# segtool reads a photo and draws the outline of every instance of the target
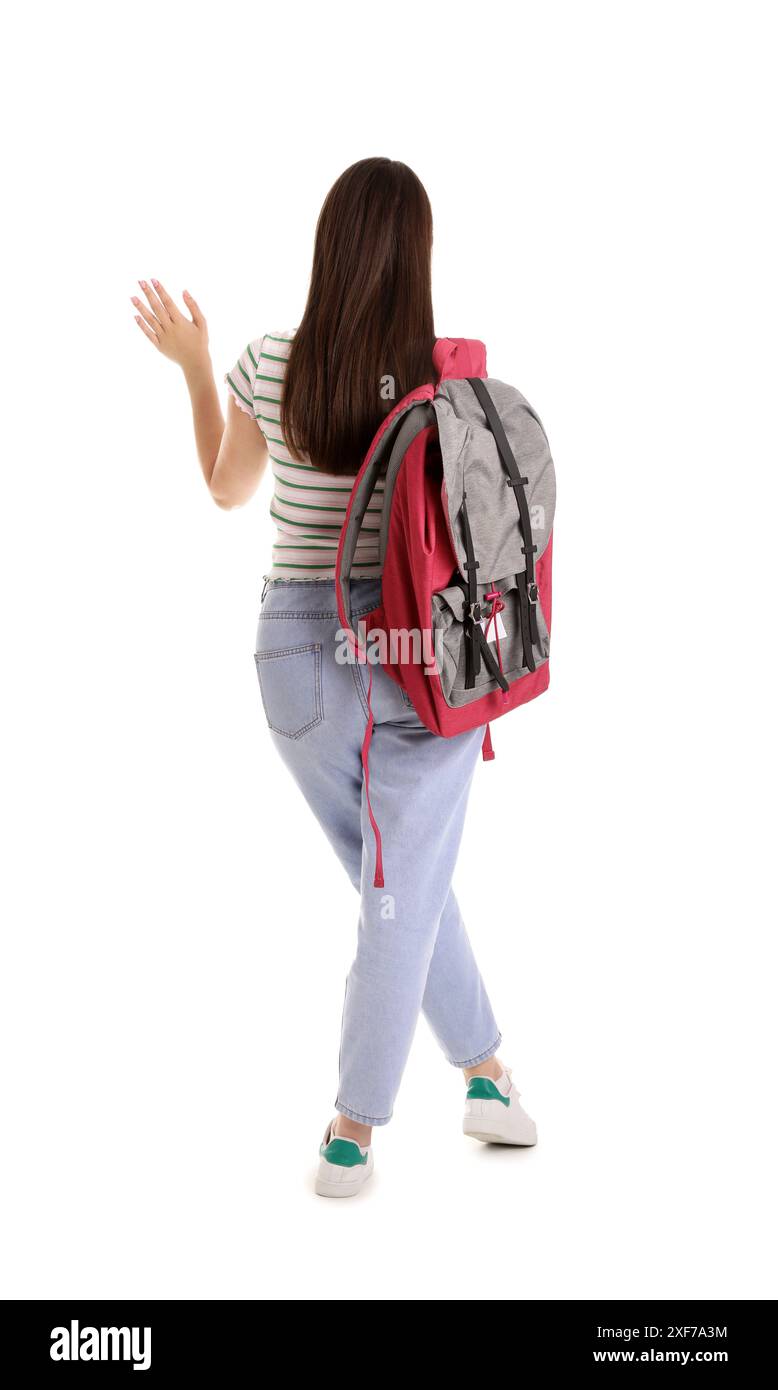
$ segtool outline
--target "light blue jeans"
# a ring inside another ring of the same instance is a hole
[[[448,739],[432,734],[422,724],[403,691],[378,666],[374,666],[371,700],[375,724],[369,755],[370,800],[383,838],[385,888],[373,887],[375,846],[364,795],[361,750],[367,718],[367,666],[335,659],[343,649],[333,580],[293,581],[267,580],[258,623],[255,658],[265,715],[274,742],[361,897],[356,955],[347,977],[342,1020],[336,1110],[356,1121],[373,1126],[389,1122],[421,1010],[448,1060],[457,1067],[474,1066],[495,1053],[502,1040],[450,885],[462,834],[470,785],[484,735],[481,728]],[[380,601],[380,580],[351,580],[351,607],[353,624]]]

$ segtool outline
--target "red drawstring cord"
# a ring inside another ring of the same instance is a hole
[[[363,741],[361,757],[364,775],[367,809],[370,822],[374,834],[376,849],[374,887],[384,887],[381,833],[371,807],[369,791],[369,749],[374,726],[374,720],[371,702],[372,678],[372,665],[368,661],[369,669],[369,675],[367,695],[368,715],[368,720]]]
[[[497,614],[505,610],[505,605],[501,597],[502,591],[497,590],[492,579],[492,590],[484,595],[485,599],[493,604],[486,626],[485,636],[488,643],[489,638],[489,631],[492,621],[495,621],[495,637],[497,654],[500,671],[503,672],[503,666],[501,653],[499,631],[496,621]],[[502,691],[503,699],[507,699],[508,692]]]
[[[502,591],[497,590],[492,579],[492,589],[484,595],[485,600],[492,603],[492,609],[486,625],[485,636],[488,642],[489,627],[495,619],[495,635],[498,661],[501,673],[503,668],[498,627],[496,621],[497,614],[504,610],[505,605],[501,597]],[[493,761],[495,756],[492,744],[490,727],[487,723],[482,744],[482,757],[484,761]],[[503,691],[503,699],[507,699],[507,692]]]

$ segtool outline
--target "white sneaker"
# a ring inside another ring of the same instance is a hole
[[[373,1157],[372,1146],[361,1147],[356,1140],[331,1135],[334,1119],[327,1126],[319,1151],[319,1165],[315,1182],[315,1190],[317,1194],[328,1197],[347,1197],[356,1195],[373,1172]]]
[[[496,1081],[483,1076],[474,1076],[468,1081],[462,1132],[485,1143],[497,1143],[521,1146],[534,1146],[537,1142],[537,1133],[535,1123],[519,1104],[519,1093],[512,1081],[511,1068],[505,1068],[500,1078]]]

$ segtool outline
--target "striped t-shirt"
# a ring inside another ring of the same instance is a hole
[[[294,332],[270,333],[249,343],[224,379],[240,408],[255,418],[267,441],[274,482],[270,511],[277,527],[272,556],[272,576],[293,579],[333,578],[339,537],[355,476],[330,475],[314,468],[308,459],[293,460],[280,429],[281,389]],[[352,572],[355,577],[379,576],[379,534],[383,504],[383,482],[379,480],[361,528]]]

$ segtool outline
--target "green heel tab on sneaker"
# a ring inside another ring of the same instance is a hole
[[[346,1139],[335,1137],[325,1146],[320,1144],[320,1154],[327,1161],[340,1166],[349,1167],[367,1164],[367,1153],[362,1154],[358,1145],[355,1140]]]
[[[497,1100],[507,1107],[510,1103],[509,1097],[502,1094],[494,1082],[489,1077],[475,1076],[469,1080],[466,1099],[471,1100],[475,1099],[492,1100]]]

